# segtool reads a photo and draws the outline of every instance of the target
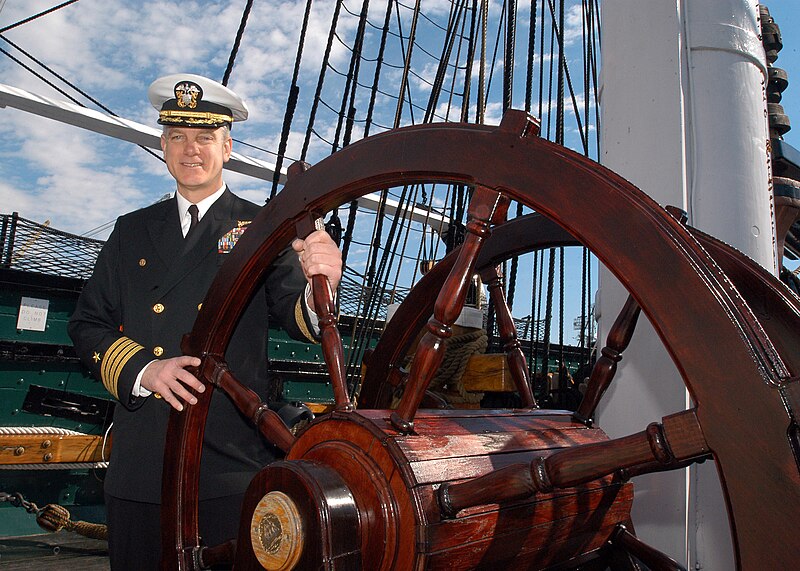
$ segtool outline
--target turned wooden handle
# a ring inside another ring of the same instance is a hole
[[[320,329],[323,356],[328,367],[334,394],[335,406],[336,410],[344,410],[349,411],[354,409],[347,394],[343,344],[337,325],[336,307],[333,301],[333,294],[327,277],[323,275],[314,275],[311,281],[312,295]],[[322,217],[316,213],[310,213],[295,224],[298,236],[303,239],[316,230],[324,229]]]
[[[554,490],[572,487],[633,467],[641,473],[665,468],[676,469],[685,466],[685,462],[704,460],[710,451],[703,435],[694,408],[662,418],[662,424],[652,423],[642,432],[616,439],[563,449],[535,459],[528,464],[515,464],[467,481],[442,486],[437,493],[442,517],[454,517],[460,510],[477,505],[519,500],[529,497],[538,492],[548,493]]]
[[[640,307],[634,298],[629,295],[621,311],[611,328],[607,337],[606,346],[602,348],[601,355],[597,360],[591,372],[586,392],[578,408],[572,418],[588,426],[592,425],[595,411],[602,397],[610,385],[615,375],[617,368],[617,364],[622,358],[622,352],[628,347],[634,332],[640,312]]]
[[[444,358],[446,341],[452,334],[451,327],[462,311],[471,279],[474,273],[477,256],[485,240],[491,233],[491,225],[501,223],[505,220],[510,199],[499,192],[483,186],[476,186],[468,210],[470,220],[466,227],[467,233],[457,259],[439,293],[434,308],[434,314],[427,324],[425,333],[419,343],[411,368],[407,385],[397,411],[392,413],[390,419],[393,426],[402,433],[413,432],[413,420],[429,384]]]
[[[538,408],[532,390],[529,377],[527,361],[522,351],[513,318],[504,294],[500,270],[495,266],[481,272],[481,279],[487,284],[491,298],[494,303],[500,337],[505,352],[509,370],[523,404],[527,408]]]
[[[210,379],[212,385],[217,386],[226,393],[241,412],[254,423],[265,438],[286,453],[295,442],[295,437],[289,430],[283,420],[262,401],[258,394],[238,381],[228,369],[226,363],[213,356],[209,356],[203,366],[206,370],[206,378]]]

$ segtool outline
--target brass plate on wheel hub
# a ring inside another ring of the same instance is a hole
[[[304,541],[302,519],[297,506],[291,498],[282,492],[272,491],[264,496],[258,503],[252,516],[250,529],[252,546],[257,559],[264,568],[273,571],[281,571],[293,569],[297,563],[303,551]]]

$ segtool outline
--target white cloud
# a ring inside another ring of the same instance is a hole
[[[156,115],[146,99],[146,88],[157,76],[185,70],[222,79],[245,5],[221,0],[83,0],[9,31],[6,36],[118,114],[154,126]],[[53,218],[55,226],[81,233],[126,211],[148,204],[175,187],[162,163],[131,144],[108,141],[97,135],[38,118],[13,109],[0,110],[0,165],[4,170],[1,210],[22,209],[33,219]],[[277,1],[254,3],[229,85],[249,102],[251,119],[233,130],[234,137],[277,152],[306,0]],[[336,1],[315,0],[306,35],[298,84],[301,92],[286,151],[289,157],[299,158]],[[393,124],[404,50],[408,50],[407,42],[390,33],[387,40],[380,86],[371,134]],[[437,56],[442,51],[443,35],[437,25],[446,22],[452,4],[447,0],[426,0],[423,7],[426,17],[419,18],[414,66],[430,82],[435,77],[436,63],[422,49]],[[336,137],[335,112],[340,108],[345,79],[329,69],[326,73],[323,93],[306,159],[313,164],[331,154],[326,142]],[[0,60],[1,82],[60,99],[66,98],[5,57]],[[51,0],[7,0],[0,12],[0,27],[53,7]],[[375,59],[385,13],[385,4],[371,3],[364,57]],[[271,184],[231,173],[225,179],[237,190],[258,202],[268,195]],[[422,120],[431,85],[411,76],[408,83],[414,100],[413,121]],[[352,140],[362,137],[370,90],[359,86],[355,102],[357,119]],[[496,92],[502,87],[501,68],[496,66],[486,123],[499,123],[501,109]],[[331,45],[330,64],[342,73],[347,72],[352,53],[336,38]],[[347,45],[352,45],[358,18],[341,10],[336,32]],[[376,62],[364,61],[358,82],[371,85]],[[413,3],[399,7],[404,34],[409,34]],[[275,155],[239,145],[236,150],[274,163]],[[573,4],[568,14],[567,34],[581,25]],[[501,2],[490,1],[490,18],[499,18]],[[447,97],[437,103],[437,115],[447,115]],[[477,91],[477,66],[472,73],[472,102]],[[409,103],[404,104],[403,124],[412,121]],[[361,4],[349,1],[346,7],[357,14]],[[461,101],[454,97],[453,106],[460,109]],[[455,90],[464,76],[460,70]],[[392,14],[393,34],[398,30]],[[459,115],[451,110],[451,121]],[[24,60],[13,48],[5,47]]]

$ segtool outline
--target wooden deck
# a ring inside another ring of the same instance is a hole
[[[107,542],[100,540],[89,539],[74,533],[63,531],[62,532],[20,537],[8,537],[0,539],[0,566],[4,571],[21,570],[32,570],[43,571],[71,569],[86,571],[104,571],[110,569],[107,553]]]

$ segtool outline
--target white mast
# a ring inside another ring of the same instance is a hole
[[[769,161],[765,90],[767,76],[764,49],[760,42],[757,2],[750,0],[607,0],[602,3],[601,162],[644,190],[663,205],[674,205],[688,212],[688,223],[728,242],[774,272],[776,260]],[[692,569],[728,571],[735,568],[726,514],[713,461],[687,470],[648,475],[636,479],[633,519],[638,537]],[[641,319],[606,400],[599,410],[599,424],[613,437],[634,433],[665,415],[692,406],[677,371],[648,323]],[[598,305],[600,309],[599,343],[603,343],[628,294],[608,272],[601,269]],[[725,398],[725,386],[720,386],[719,398]]]

